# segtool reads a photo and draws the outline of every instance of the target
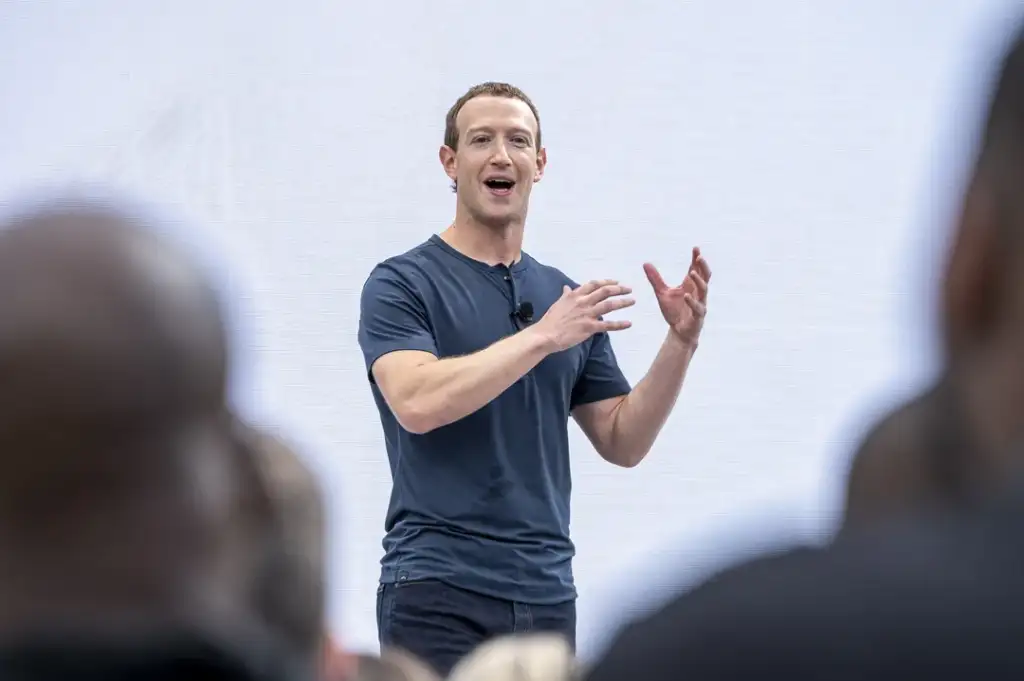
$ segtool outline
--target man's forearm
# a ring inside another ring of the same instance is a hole
[[[549,354],[548,341],[531,327],[470,355],[433,361],[416,368],[404,409],[406,427],[418,433],[425,433],[457,421],[477,411],[496,398],[537,365]]]
[[[636,465],[647,455],[675,405],[696,346],[686,345],[670,332],[645,376],[622,401],[614,412],[609,451],[616,462],[626,466]]]

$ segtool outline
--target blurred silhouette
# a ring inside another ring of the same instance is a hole
[[[448,681],[570,681],[576,678],[576,666],[573,651],[566,639],[559,635],[546,632],[502,637],[483,644],[459,662],[448,677]]]
[[[256,586],[255,601],[257,610],[272,629],[301,655],[318,667],[327,639],[325,620],[325,512],[321,487],[316,477],[292,448],[278,436],[268,431],[241,425],[241,436],[257,465],[270,501],[272,513],[268,531],[270,538],[268,556]]]
[[[11,218],[0,226],[0,676],[6,678],[163,678],[174,670],[193,678],[280,678],[290,667],[269,634],[253,626],[251,595],[265,548],[269,503],[251,456],[238,445],[235,422],[225,403],[228,351],[219,303],[212,286],[188,257],[154,234],[143,217],[94,202],[65,199]]]
[[[856,529],[868,528],[919,509],[941,506],[950,502],[954,490],[942,470],[931,459],[927,434],[936,405],[935,392],[930,391],[902,405],[880,420],[865,437],[853,459],[847,480],[846,501],[841,530],[845,532]]]
[[[351,681],[440,681],[441,677],[425,663],[407,652],[392,648],[383,649],[379,656],[367,654],[356,655],[353,660]]]

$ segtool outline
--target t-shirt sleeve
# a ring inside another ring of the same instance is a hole
[[[572,390],[570,408],[574,409],[578,406],[628,394],[632,387],[619,367],[608,333],[604,332],[591,337],[589,353],[582,373]]]
[[[428,316],[426,305],[404,276],[393,266],[383,264],[377,266],[367,279],[361,294],[358,339],[370,381],[373,382],[372,366],[381,357],[394,351],[423,351],[438,355]]]

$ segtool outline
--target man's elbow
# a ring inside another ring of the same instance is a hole
[[[443,405],[434,400],[406,376],[406,380],[401,382],[391,379],[383,382],[379,377],[377,383],[385,402],[400,426],[409,433],[420,435],[425,434],[443,425],[441,421]]]
[[[411,399],[396,404],[391,407],[393,414],[401,427],[412,434],[424,435],[445,425],[441,411],[442,410],[424,401]]]
[[[607,462],[623,468],[634,468],[645,458],[650,449],[650,445],[631,443],[632,438],[624,433],[621,422],[621,410],[627,399],[623,396],[586,406],[576,414],[577,419],[597,453]]]
[[[624,468],[636,468],[646,457],[648,451],[643,451],[641,452],[622,454],[617,461],[617,465]]]
[[[400,426],[405,430],[412,434],[421,435],[427,434],[437,427],[432,421],[429,413],[415,409],[407,407],[399,409],[392,408],[393,413]]]
[[[608,447],[598,448],[599,455],[608,462],[623,468],[633,468],[639,465],[646,457],[649,450],[642,450],[622,448]]]

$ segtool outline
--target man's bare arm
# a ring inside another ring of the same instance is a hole
[[[647,374],[627,396],[613,398],[579,406],[573,412],[573,416],[600,455],[609,462],[625,467],[635,467],[647,455],[676,403],[688,368],[696,348],[681,342],[671,331]]]
[[[671,329],[651,367],[640,383],[625,398],[614,398],[578,407],[573,415],[600,455],[608,461],[626,467],[636,466],[647,455],[675,405],[692,358],[696,350],[705,315],[711,269],[698,247],[693,247],[690,267],[682,284],[669,288],[654,264],[646,263],[644,268],[666,322]]]
[[[473,354],[460,357],[440,359],[429,353],[418,351],[396,351],[380,357],[372,366],[373,376],[385,399],[401,425],[412,433],[423,434],[457,421],[477,411],[496,398],[537,365],[551,352],[552,346],[542,333],[536,332],[533,327],[519,332]]]
[[[631,306],[634,300],[623,297],[631,291],[614,280],[590,281],[574,290],[565,285],[562,295],[536,324],[471,355],[440,360],[432,354],[420,351],[397,351],[381,357],[372,366],[374,379],[400,424],[411,433],[423,434],[468,416],[498,397],[550,354],[571,348],[596,333],[628,329],[630,322],[603,320],[601,315]]]

